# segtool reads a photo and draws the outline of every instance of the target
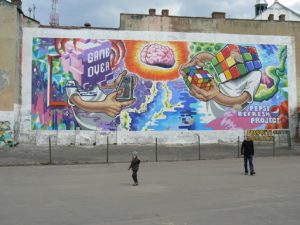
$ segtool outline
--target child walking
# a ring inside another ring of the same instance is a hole
[[[134,183],[133,185],[136,186],[138,185],[137,173],[139,169],[140,160],[138,159],[137,152],[135,151],[133,152],[132,153],[132,160],[130,165],[128,169],[129,171],[131,168],[132,172],[132,176]]]

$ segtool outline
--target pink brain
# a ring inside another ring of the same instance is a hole
[[[161,67],[165,68],[169,68],[173,66],[175,63],[175,57],[173,51],[170,47],[162,45],[156,43],[154,44],[150,44],[145,46],[141,52],[141,58],[142,62],[148,65]]]

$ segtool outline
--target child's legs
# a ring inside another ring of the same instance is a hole
[[[137,176],[137,171],[135,170],[133,170],[132,177],[135,183],[138,183]]]

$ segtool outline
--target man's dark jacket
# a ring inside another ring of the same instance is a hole
[[[250,141],[244,140],[241,147],[241,154],[246,156],[253,155],[254,155],[254,149],[253,142],[251,139]]]

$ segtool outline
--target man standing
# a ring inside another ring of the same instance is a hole
[[[250,135],[247,135],[246,138],[247,139],[243,141],[241,148],[241,154],[244,155],[244,161],[245,175],[248,175],[248,161],[249,163],[250,171],[250,175],[254,175],[255,174],[253,165],[254,147],[253,142]]]

